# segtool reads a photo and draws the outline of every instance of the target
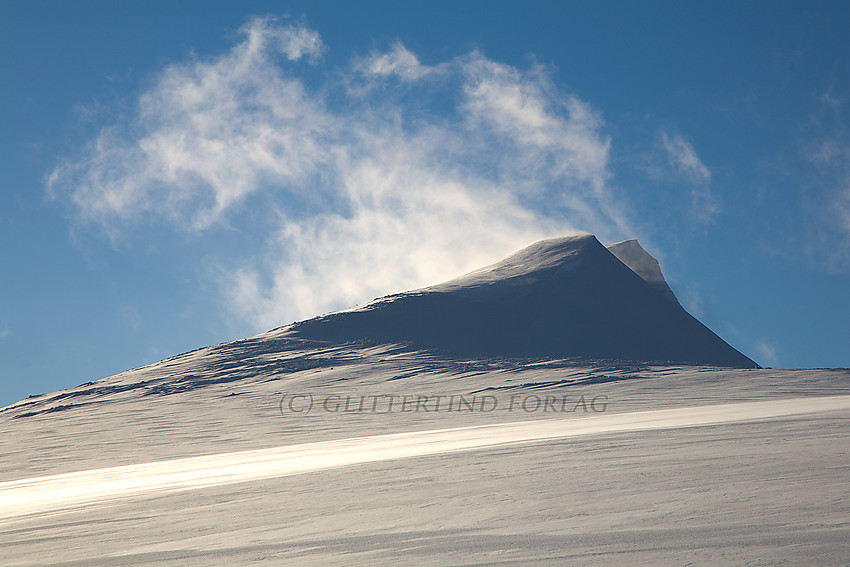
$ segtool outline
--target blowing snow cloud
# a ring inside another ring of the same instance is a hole
[[[257,231],[243,213],[249,209],[266,216],[260,253],[217,259],[228,268],[220,283],[229,306],[258,330],[366,300],[379,295],[441,281],[494,260],[539,238],[588,230],[608,239],[629,235],[631,227],[608,186],[610,146],[599,113],[577,97],[558,89],[541,66],[520,70],[474,52],[429,66],[401,44],[356,58],[344,69],[324,69],[321,57],[326,48],[317,31],[271,18],[252,18],[241,30],[241,40],[228,51],[213,58],[194,57],[163,69],[139,98],[129,119],[106,126],[81,154],[57,167],[48,180],[49,194],[71,205],[77,220],[114,234],[136,231],[155,218],[194,238],[212,238],[221,230]]]

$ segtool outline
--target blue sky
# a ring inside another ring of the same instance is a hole
[[[667,279],[687,309],[737,348],[764,365],[790,367],[850,367],[850,106],[850,8],[844,2],[538,2],[245,2],[7,2],[0,3],[1,103],[0,150],[0,405],[112,374],[198,347],[241,337],[378,296],[434,283],[498,259],[538,238],[576,231],[592,232],[606,243],[636,236],[660,260]]]

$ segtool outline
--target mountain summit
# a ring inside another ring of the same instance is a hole
[[[367,339],[383,343],[411,343],[422,348],[436,348],[463,356],[538,357],[561,358],[572,357],[684,363],[757,369],[758,365],[725,342],[680,306],[664,279],[657,261],[633,239],[606,248],[592,234],[543,240],[517,252],[499,262],[438,285],[376,299],[368,304],[290,325],[278,331],[288,336],[335,342],[343,342]]]
[[[606,246],[609,251],[664,296],[678,303],[677,298],[666,282],[661,271],[658,261],[642,248],[637,240],[632,239]]]

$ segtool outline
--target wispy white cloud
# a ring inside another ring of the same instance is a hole
[[[836,197],[836,213],[844,229],[850,234],[850,183],[841,190]]]
[[[48,186],[53,195],[61,192],[73,202],[81,218],[111,228],[143,213],[159,214],[201,230],[219,220],[225,211],[241,203],[247,195],[261,190],[264,182],[301,183],[323,162],[323,137],[333,136],[333,128],[320,108],[310,98],[302,83],[276,72],[275,57],[283,54],[289,61],[320,53],[321,43],[316,33],[290,26],[279,26],[269,19],[254,18],[241,30],[245,39],[230,52],[212,61],[195,60],[167,67],[158,78],[156,86],[138,99],[136,120],[103,128],[83,159],[63,164],[49,177]]]
[[[710,183],[711,181],[711,173],[698,157],[691,144],[684,140],[681,136],[677,134],[671,137],[668,133],[662,131],[662,142],[663,146],[666,151],[671,164],[687,175],[691,177],[696,181]]]
[[[677,289],[676,293],[680,301],[687,311],[696,317],[701,319],[706,315],[703,298],[697,287],[691,286]]]
[[[756,355],[760,362],[765,366],[775,367],[779,366],[778,348],[769,341],[762,339],[757,342],[756,347]]]
[[[324,47],[316,31],[257,17],[243,27],[243,40],[218,58],[193,60],[167,67],[139,99],[136,114],[129,121],[105,127],[82,156],[58,167],[49,178],[49,191],[72,205],[79,219],[115,232],[151,219],[165,219],[190,234],[212,238],[221,227],[238,221],[240,210],[263,206],[278,227],[264,236],[264,250],[247,258],[221,258],[223,290],[232,310],[262,329],[389,293],[436,282],[473,269],[541,237],[584,230],[609,240],[632,235],[628,217],[608,186],[610,144],[601,116],[578,97],[560,92],[541,68],[523,71],[474,53],[427,67],[401,44],[353,61],[348,70],[328,72],[322,85],[300,78],[304,58],[316,62]]]
[[[661,144],[666,153],[669,164],[683,176],[689,183],[690,200],[691,200],[690,214],[693,219],[703,224],[711,223],[721,211],[718,199],[711,190],[712,174],[699,157],[691,144],[677,134],[671,135],[666,132],[661,132]]]
[[[832,258],[831,263],[831,269],[834,271],[845,271],[850,264],[850,179],[848,179],[842,187],[836,191],[832,199],[831,211],[838,226],[839,233],[835,240],[830,243],[831,254]]]
[[[808,118],[807,128],[801,141],[802,153],[813,168],[806,181],[801,184],[799,209],[804,214],[800,222],[806,230],[796,245],[807,253],[810,259],[822,268],[835,273],[846,272],[850,267],[850,131],[846,128],[845,112],[846,100],[829,91],[818,98],[815,108]]]
[[[835,163],[839,159],[846,157],[846,153],[835,139],[825,139],[820,141],[817,145],[809,154],[810,160],[819,165],[828,166]]]
[[[400,43],[396,43],[389,51],[372,53],[369,57],[360,61],[355,65],[355,69],[365,76],[373,78],[382,78],[397,77],[409,81],[416,81],[437,73],[438,68],[421,65],[419,58]]]

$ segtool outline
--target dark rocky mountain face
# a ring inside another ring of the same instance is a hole
[[[497,263],[442,284],[381,298],[365,305],[304,321],[279,330],[285,336],[334,342],[369,340],[381,343],[405,343],[471,357],[548,358],[582,357],[639,361],[655,361],[743,368],[758,368],[754,362],[733,348],[683,309],[665,283],[655,260],[634,242],[614,249],[634,268],[628,266],[591,235],[548,239],[534,244]]]

